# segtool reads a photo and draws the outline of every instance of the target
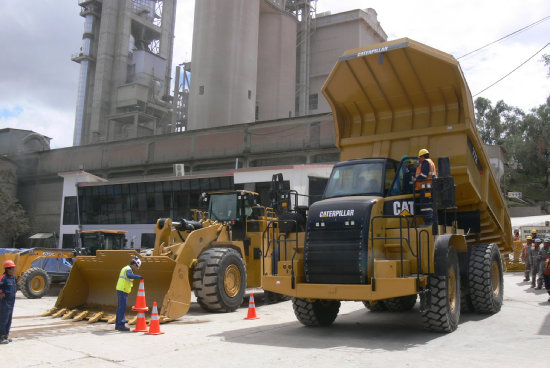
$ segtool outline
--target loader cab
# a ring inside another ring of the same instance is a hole
[[[253,207],[258,206],[259,196],[257,193],[246,191],[230,191],[228,192],[220,192],[204,194],[203,197],[203,202],[208,202],[208,211],[207,218],[216,221],[230,223],[245,221],[246,217],[253,216]]]
[[[354,196],[372,196],[383,197],[388,194],[396,176],[399,163],[392,159],[385,159],[377,158],[375,159],[358,159],[341,162],[335,165],[327,184],[323,197],[323,199]]]
[[[81,244],[85,254],[95,256],[97,250],[120,250],[125,248],[127,240],[125,235],[127,231],[117,230],[90,230],[80,232]]]
[[[232,191],[228,192],[224,192],[210,193],[203,195],[203,201],[208,202],[208,211],[207,218],[212,220],[231,225],[233,239],[240,240],[245,239],[246,229],[246,220],[254,218],[257,214],[259,199],[259,194],[248,191]]]

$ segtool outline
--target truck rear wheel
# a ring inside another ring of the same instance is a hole
[[[337,317],[341,303],[340,301],[324,300],[317,300],[313,303],[307,299],[296,298],[292,298],[294,312],[299,322],[306,326],[328,326],[332,324]]]
[[[392,312],[399,312],[408,311],[412,309],[416,303],[417,295],[416,294],[412,295],[385,299],[384,303],[388,310]]]
[[[19,287],[21,291],[26,298],[33,299],[40,298],[46,294],[50,288],[51,280],[49,276],[45,270],[41,268],[35,267],[31,268],[23,273],[19,281]]]
[[[229,248],[211,248],[206,250],[200,255],[196,266],[193,273],[193,286],[195,295],[200,306],[207,311],[216,312],[230,312],[234,311],[242,304],[246,287],[246,271],[244,262],[240,255],[236,250]]]
[[[503,301],[503,271],[502,262],[499,249],[496,244],[481,244],[472,247],[470,256],[468,276],[470,295],[473,307],[476,312],[493,314],[500,311]]]
[[[380,300],[376,301],[363,301],[363,303],[368,310],[372,312],[379,312],[388,310],[383,300]]]
[[[431,302],[428,308],[422,312],[422,318],[424,326],[427,330],[438,332],[451,332],[457,329],[460,315],[460,275],[458,263],[458,258],[455,249],[449,246],[447,252],[447,267],[446,276],[430,275],[429,280],[429,288],[431,292]]]

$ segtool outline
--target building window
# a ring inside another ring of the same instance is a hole
[[[65,197],[63,213],[63,225],[78,225],[78,215],[77,196],[72,196],[70,197]]]
[[[318,93],[309,95],[309,110],[317,110],[318,108]]]
[[[200,85],[202,86],[199,86],[199,95],[204,95],[204,86]]]
[[[251,100],[252,96],[252,91],[250,90],[248,90],[248,99]]]
[[[62,241],[62,248],[76,248],[77,246],[75,242],[75,234],[63,234]]]
[[[212,177],[197,179],[187,179],[179,181],[168,181],[92,186],[79,188],[79,198],[81,222],[83,225],[110,224],[155,224],[158,218],[164,217],[179,218],[190,218],[192,209],[198,208],[200,194],[204,192],[229,189],[234,189],[233,177]],[[76,198],[73,208],[76,212]],[[69,205],[66,198],[65,208]],[[69,217],[65,214],[64,219]]]

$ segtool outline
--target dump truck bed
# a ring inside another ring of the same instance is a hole
[[[337,146],[341,152],[341,161],[359,158],[389,157],[399,161],[403,155],[416,156],[420,148],[427,148],[435,163],[438,157],[449,157],[456,188],[456,205],[459,213],[476,214],[478,210],[482,229],[473,229],[467,239],[473,243],[496,243],[502,252],[511,252],[513,248],[510,221],[507,208],[476,127],[472,97],[458,62],[453,56],[406,38],[349,51],[341,57],[329,76],[323,88],[323,92],[334,113]]]

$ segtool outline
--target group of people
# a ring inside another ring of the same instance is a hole
[[[531,288],[538,290],[542,289],[543,283],[549,295],[548,301],[550,304],[550,238],[546,237],[545,240],[538,236],[536,230],[533,229],[530,236],[528,236],[522,250],[521,259],[525,264],[525,277],[523,281],[531,283]]]

